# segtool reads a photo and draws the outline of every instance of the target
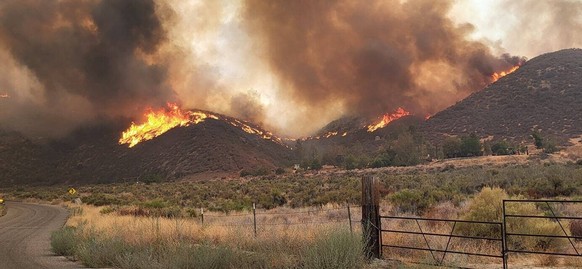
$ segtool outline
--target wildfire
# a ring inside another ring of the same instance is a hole
[[[0,98],[9,98],[10,96],[6,93],[4,94],[0,94]]]
[[[517,70],[520,66],[518,65],[516,66],[514,66],[508,70],[504,71],[503,71],[499,73],[496,72],[491,75],[492,82],[491,83],[495,82],[501,78],[511,73],[512,73]]]
[[[207,116],[204,114],[195,116],[196,120],[191,121],[192,114],[181,110],[176,104],[168,103],[168,108],[154,111],[150,108],[146,114],[147,121],[138,125],[133,122],[129,128],[124,132],[123,132],[118,144],[129,144],[130,148],[143,141],[150,140],[160,135],[177,126],[186,126],[193,122],[198,123],[204,120]]]
[[[149,140],[161,135],[173,128],[181,126],[186,126],[203,122],[207,119],[222,120],[238,128],[247,133],[257,135],[264,139],[273,141],[280,144],[284,145],[281,139],[275,136],[270,132],[259,129],[239,120],[228,117],[223,117],[210,113],[199,111],[183,111],[176,104],[168,103],[168,107],[154,112],[151,108],[146,112],[145,116],[147,120],[144,123],[138,124],[132,122],[131,126],[123,132],[118,144],[127,144],[131,148],[141,142]]]
[[[411,115],[411,113],[407,111],[400,107],[396,109],[396,111],[390,114],[385,114],[380,122],[368,126],[368,132],[373,132],[386,126],[391,122],[404,116]]]

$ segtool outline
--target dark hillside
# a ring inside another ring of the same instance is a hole
[[[188,175],[205,172],[224,172],[236,174],[243,169],[251,170],[261,168],[269,170],[280,166],[289,165],[290,150],[276,141],[263,138],[259,135],[248,133],[222,119],[234,120],[221,114],[221,120],[209,119],[199,124],[175,128],[156,138],[139,144],[132,148],[117,143],[121,132],[128,124],[109,123],[82,129],[62,139],[47,141],[35,141],[13,132],[0,132],[0,184],[50,184],[61,183],[74,184],[121,181],[178,179]]]
[[[496,82],[430,118],[424,125],[424,131],[427,136],[439,141],[444,135],[462,135],[474,132],[483,137],[492,136],[496,139],[506,139],[519,141],[530,140],[530,135],[533,130],[539,131],[545,136],[553,137],[562,143],[569,138],[582,134],[582,49],[568,49],[542,55],[532,59],[516,71],[500,79]]]

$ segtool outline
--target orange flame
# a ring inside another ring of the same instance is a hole
[[[386,126],[391,122],[404,116],[411,115],[411,113],[407,111],[400,107],[396,109],[396,111],[390,114],[385,114],[380,122],[368,126],[368,132],[373,132]]]
[[[517,70],[520,66],[521,65],[516,65],[518,66],[514,66],[508,70],[504,71],[498,73],[496,72],[491,75],[492,82],[491,83],[495,82],[501,78],[511,73],[512,73]]]
[[[10,96],[6,93],[4,94],[0,94],[0,98],[9,98]]]
[[[209,118],[216,120],[222,120],[238,128],[247,133],[257,135],[264,139],[273,141],[280,144],[284,145],[281,139],[275,136],[270,132],[259,129],[237,119],[232,119],[200,111],[182,111],[176,104],[168,103],[168,108],[154,111],[150,108],[145,114],[146,122],[139,124],[132,123],[128,129],[122,133],[122,136],[119,140],[119,144],[127,144],[131,148],[141,142],[149,140],[161,135],[173,128],[180,126],[187,126],[191,124],[197,124],[202,122]]]
[[[192,115],[191,113],[182,111],[176,104],[168,103],[168,108],[154,111],[150,108],[146,113],[147,121],[139,125],[132,122],[131,126],[126,131],[122,132],[122,136],[119,141],[119,144],[129,144],[130,148],[141,142],[152,139],[160,135],[177,126],[186,126],[192,123],[198,123],[202,121],[207,117],[205,114],[197,115]],[[196,118],[193,120],[190,118]]]

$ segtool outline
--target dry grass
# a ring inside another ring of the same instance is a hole
[[[243,253],[243,256],[260,257],[261,267],[274,268],[312,268],[311,265],[320,267],[326,264],[334,268],[333,264],[342,257],[352,257],[345,260],[351,266],[338,268],[355,268],[364,266],[363,256],[354,240],[359,241],[359,227],[355,226],[354,236],[337,236],[336,231],[344,231],[349,234],[347,217],[339,212],[345,209],[324,208],[318,211],[304,209],[292,212],[287,209],[279,209],[257,213],[257,234],[255,238],[251,215],[239,213],[230,215],[206,214],[204,225],[197,219],[173,218],[175,219],[120,215],[114,213],[102,214],[103,207],[84,206],[73,206],[75,214],[66,222],[68,226],[79,227],[80,237],[89,238],[110,238],[129,246],[176,246],[187,245],[209,246],[213,249]],[[127,263],[132,269],[135,264],[135,257],[116,257],[116,260]],[[322,260],[319,253],[332,252],[330,258]],[[84,262],[88,265],[104,265],[99,259],[96,263]],[[353,262],[358,260],[361,260],[356,267]],[[81,260],[89,258],[80,256]],[[342,222],[336,221],[343,218]],[[121,247],[125,251],[126,247]]]

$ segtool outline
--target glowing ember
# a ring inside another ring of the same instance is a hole
[[[386,126],[391,122],[404,116],[411,115],[411,113],[407,111],[400,107],[396,110],[396,111],[390,114],[385,114],[380,122],[368,126],[368,132],[373,132]]]
[[[328,138],[334,136],[338,134],[337,130],[336,132],[329,132],[323,135],[323,137]]]
[[[508,69],[510,70],[503,71],[499,73],[496,72],[491,75],[492,83],[495,82],[500,79],[500,78],[505,76],[517,70],[520,66],[518,65]]]
[[[6,93],[4,94],[0,94],[0,98],[9,98],[10,96]]]
[[[207,117],[205,114],[197,115],[193,115],[187,112],[182,111],[177,105],[168,103],[168,108],[155,111],[149,109],[146,115],[147,121],[139,125],[132,122],[131,126],[126,131],[122,133],[122,136],[119,141],[119,144],[129,144],[130,148],[143,141],[150,140],[160,135],[177,126],[186,126],[191,123],[198,123],[202,121]],[[195,120],[191,120],[191,116],[194,116]]]

